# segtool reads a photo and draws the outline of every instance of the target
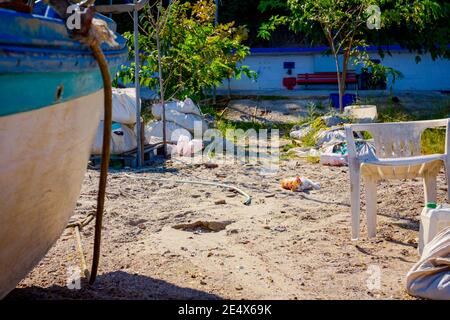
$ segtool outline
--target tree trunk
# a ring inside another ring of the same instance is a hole
[[[346,90],[346,86],[347,70],[350,53],[350,49],[352,48],[349,48],[345,51],[343,59],[342,72],[342,78],[341,82],[342,88],[341,87],[342,95],[343,97],[344,95]],[[343,112],[343,107],[344,109],[343,105],[340,111]]]
[[[337,78],[338,83],[339,99],[339,109],[342,114],[343,111],[343,94],[344,90],[342,82],[340,69],[339,64],[339,56],[335,53],[334,52],[334,57],[336,66]]]
[[[341,74],[339,64],[339,53],[336,49],[331,32],[329,29],[324,29],[326,35],[335,61],[337,77],[338,84],[339,98],[339,109],[342,114],[343,110],[343,96],[344,88],[342,84]]]

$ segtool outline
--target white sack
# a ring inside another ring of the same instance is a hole
[[[411,295],[429,299],[444,300],[450,300],[450,226],[443,230],[430,242],[425,246],[420,261],[414,265],[407,275],[406,282],[406,289]]]
[[[191,114],[201,116],[200,110],[190,98],[187,98],[183,101],[173,101],[165,103],[166,116],[171,111],[176,111],[180,113],[187,114]],[[162,119],[162,105],[163,104],[159,103],[152,106],[152,113],[155,118],[159,120]]]
[[[137,147],[137,139],[135,134],[133,130],[127,126],[121,124],[119,128],[112,130],[111,139],[111,147],[110,145],[111,154],[116,155],[133,150]],[[103,133],[104,123],[105,122],[101,121],[98,128],[92,148],[91,153],[95,155],[99,155],[102,154],[103,138]]]
[[[323,130],[325,131],[320,131],[317,135],[317,146],[321,147],[326,144],[335,144],[341,142],[345,142],[346,140],[346,135],[344,130]]]
[[[112,121],[115,122],[132,125],[136,123],[136,96],[134,88],[129,88],[121,89],[113,88],[112,99]],[[104,120],[104,112],[102,107],[101,120]]]
[[[204,119],[200,116],[192,114],[185,114],[174,110],[170,110],[169,112],[166,112],[166,120],[175,123],[180,126],[188,130],[189,132],[194,133],[194,129],[197,127],[202,129],[198,131],[203,134],[207,129],[208,125]]]
[[[162,118],[162,103],[152,104],[152,115],[156,118],[154,119],[161,120]],[[177,104],[179,103],[176,101],[172,101],[170,102],[166,102],[165,104],[166,116],[169,111],[173,110],[177,111],[178,109]]]
[[[180,136],[177,143],[176,150],[177,154],[180,156],[192,156],[200,152],[203,148],[203,141],[198,139],[191,140],[186,136]]]
[[[310,133],[312,129],[310,125],[308,124],[303,126],[302,126],[297,129],[290,132],[290,138],[299,140],[303,139],[306,135]]]
[[[194,103],[192,99],[188,98],[185,99],[185,100],[178,103],[178,107],[180,112],[188,114],[194,114],[200,116],[201,116],[201,113],[199,107]]]
[[[157,121],[149,123],[145,127],[145,138],[147,143],[151,143],[160,142],[163,140],[163,125],[162,121]],[[168,121],[166,123],[166,133],[167,141],[173,143],[177,143],[180,137],[181,136],[185,136],[192,140],[192,135],[189,131],[178,125],[172,122]]]

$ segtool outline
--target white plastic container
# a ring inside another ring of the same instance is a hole
[[[419,247],[418,247],[420,255],[425,245],[433,239],[435,235],[447,227],[450,227],[450,205],[439,205],[434,209],[428,205],[422,210],[420,226]]]
[[[377,118],[378,114],[377,111],[377,107],[374,105],[351,105],[353,106],[348,106],[344,108],[344,114],[351,115],[349,116],[353,117],[356,122],[361,123],[369,123],[374,122]]]

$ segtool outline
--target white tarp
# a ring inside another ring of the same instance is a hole
[[[165,103],[166,117],[170,111],[176,111],[180,113],[201,116],[200,110],[190,98],[187,98],[183,101],[172,101]],[[154,117],[158,120],[162,119],[162,105],[163,104],[159,103],[152,106],[152,113]]]
[[[296,130],[291,131],[290,134],[290,138],[293,139],[301,140],[302,139],[311,132],[312,128],[311,129],[311,125],[307,124],[299,127],[296,127]]]
[[[188,130],[189,132],[193,133],[196,126],[200,129],[202,134],[208,127],[208,125],[204,119],[200,116],[192,114],[186,114],[173,110],[169,110],[171,111],[166,112],[166,121],[173,122],[182,127]]]
[[[406,288],[409,294],[423,298],[439,300],[450,300],[450,226],[443,230],[430,242],[425,246],[420,261],[407,273]]]
[[[341,142],[345,142],[346,140],[346,135],[344,130],[339,129],[337,130],[326,130],[320,131],[317,135],[317,146],[323,147],[325,145],[331,144],[335,144]]]
[[[184,128],[193,133],[196,126],[200,127],[202,134],[208,128],[208,124],[203,118],[199,109],[195,104],[190,98],[187,98],[183,101],[172,101],[165,104],[165,109],[166,121],[174,123]],[[162,104],[154,104],[152,107],[152,113],[154,117],[158,120],[162,120]]]
[[[123,89],[113,88],[112,99],[112,121],[115,122],[132,125],[136,123],[136,96],[134,88],[127,88]],[[102,107],[101,120],[104,120],[103,108]]]
[[[110,149],[112,154],[116,155],[133,150],[137,147],[137,139],[134,130],[125,125],[121,124],[114,124],[111,136],[111,145]],[[98,155],[102,154],[103,139],[103,135],[104,121],[101,121],[98,128],[92,148],[91,154]]]
[[[189,131],[173,122],[166,121],[166,133],[167,141],[173,143],[177,143],[180,137],[181,136],[185,136],[192,140],[192,135]],[[163,125],[162,121],[155,121],[157,122],[152,122],[146,125],[145,130],[145,138],[147,143],[152,143],[159,142],[163,140]]]

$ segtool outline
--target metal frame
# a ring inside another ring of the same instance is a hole
[[[134,4],[128,4],[106,5],[96,5],[95,8],[97,12],[104,14],[115,14],[128,12],[135,11],[139,11],[150,1],[148,0],[134,0]]]
[[[141,106],[140,95],[139,68],[140,64],[139,57],[138,38],[139,34],[138,27],[138,11],[142,9],[147,3],[148,5],[149,0],[134,0],[133,4],[104,5],[99,5],[95,6],[96,11],[103,14],[117,14],[122,13],[129,12],[133,11],[134,31],[135,64],[135,79],[136,101],[136,121],[137,143],[137,167],[142,167],[144,163],[143,154],[144,156],[143,144],[141,132],[142,132],[141,123]]]

